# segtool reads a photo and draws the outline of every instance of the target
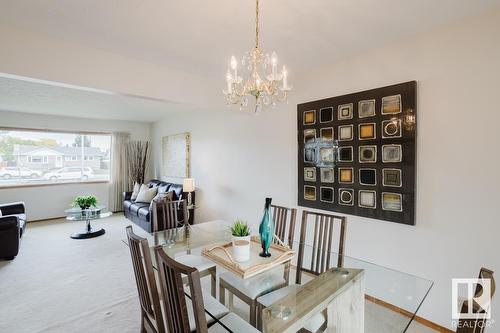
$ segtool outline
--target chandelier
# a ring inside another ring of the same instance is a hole
[[[287,100],[288,94],[292,87],[288,85],[288,73],[286,67],[283,65],[281,72],[278,72],[278,57],[274,51],[270,56],[261,49],[259,45],[259,0],[256,0],[255,39],[255,47],[251,50],[245,53],[241,61],[241,67],[247,71],[245,78],[238,75],[239,66],[235,56],[231,56],[230,67],[227,72],[226,77],[227,88],[223,90],[228,105],[235,104],[239,104],[242,111],[249,103],[249,97],[253,96],[255,99],[255,112],[257,113],[265,106],[271,105],[272,107],[276,106],[277,102],[283,102]]]

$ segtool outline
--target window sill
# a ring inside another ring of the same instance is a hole
[[[108,180],[101,180],[99,181],[86,181],[60,182],[50,182],[34,184],[22,184],[6,185],[4,186],[0,185],[0,190],[6,189],[21,188],[41,187],[52,186],[70,185],[74,185],[79,184],[79,185],[94,184],[103,184],[110,183],[110,181]]]

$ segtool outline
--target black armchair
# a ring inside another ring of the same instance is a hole
[[[19,250],[21,237],[25,231],[26,223],[25,205],[21,201],[16,203],[4,204],[0,204],[0,210],[2,214],[0,217],[0,258],[11,260],[18,254]]]

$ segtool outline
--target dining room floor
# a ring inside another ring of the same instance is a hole
[[[133,271],[131,265],[129,249],[122,241],[125,237],[125,226],[133,224],[121,214],[116,214],[111,217],[93,222],[93,226],[106,228],[106,232],[103,236],[85,240],[73,240],[68,235],[83,228],[85,222],[68,222],[64,219],[59,219],[30,223],[23,238],[19,255],[12,261],[0,261],[0,332],[26,333],[43,332],[121,332],[140,332],[140,311]],[[391,324],[399,314],[367,301],[365,316],[375,316],[380,326],[365,331],[371,333],[391,332]],[[414,322],[407,331],[414,333],[430,333],[435,331]],[[247,319],[247,307],[235,298],[234,312]],[[209,279],[203,279],[203,287],[209,290]]]

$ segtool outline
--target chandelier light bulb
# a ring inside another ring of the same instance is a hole
[[[278,63],[277,54],[274,52],[273,52],[271,57],[272,67],[272,80],[275,81],[277,80],[277,61]]]
[[[232,94],[233,90],[232,92],[232,78],[231,74],[228,69],[227,75],[226,73],[227,87],[227,94]]]
[[[282,72],[283,78],[283,90],[285,91],[290,90],[288,86],[287,80],[288,76],[288,72],[284,64],[283,66]]]
[[[274,52],[273,51],[271,58],[272,63],[273,65],[277,65],[277,59],[278,61],[277,57],[277,54]]]
[[[237,61],[235,56],[233,55],[231,58],[230,62],[231,68],[231,69],[235,70],[237,67]]]

